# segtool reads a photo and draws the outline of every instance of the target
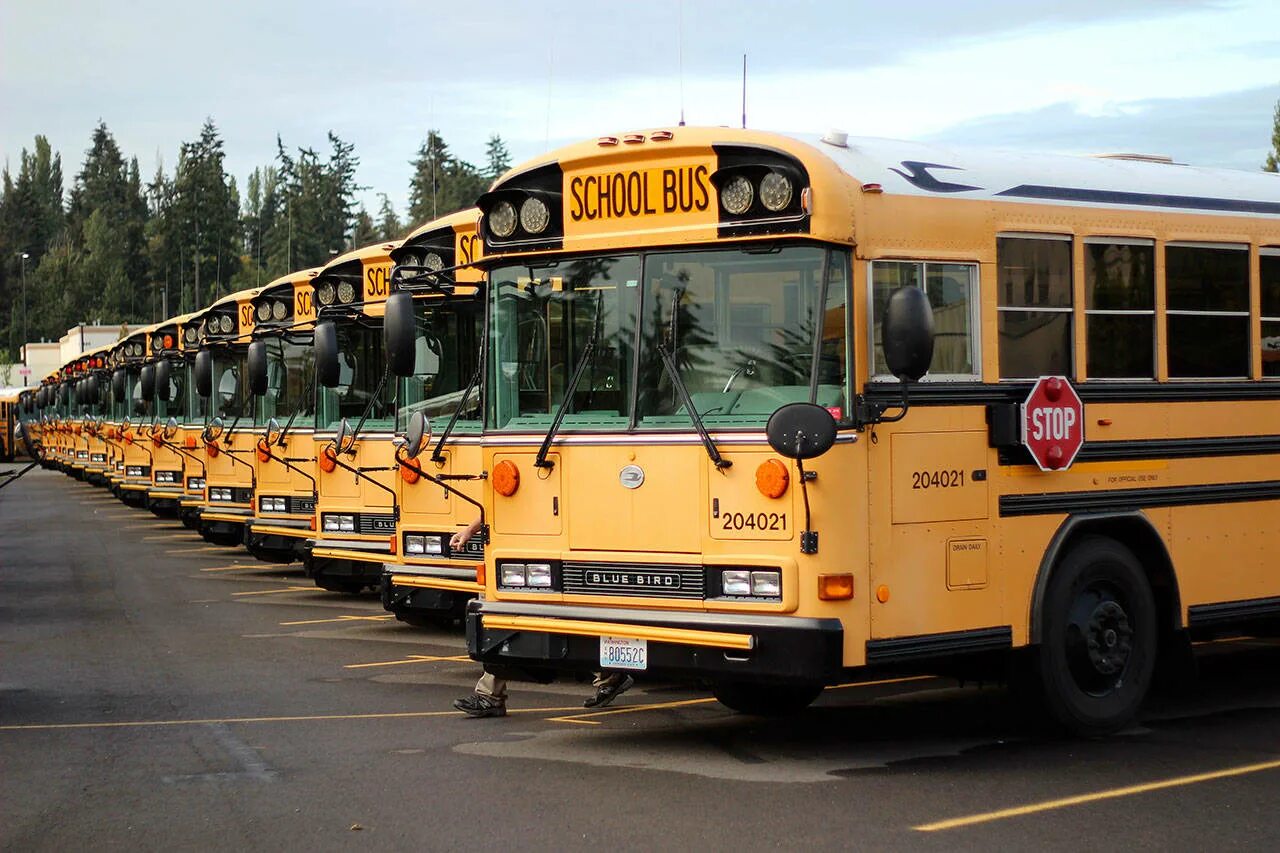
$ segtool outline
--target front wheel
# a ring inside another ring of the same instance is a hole
[[[1075,546],[1055,569],[1045,596],[1041,643],[1038,656],[1039,679],[1047,710],[1061,724],[1078,735],[1097,736],[1115,732],[1131,722],[1137,714],[1151,684],[1157,652],[1156,610],[1152,593],[1141,566],[1128,548],[1113,540],[1102,537],[1088,537]]]
[[[761,716],[780,716],[798,713],[810,705],[823,691],[823,685],[774,685],[731,683],[718,683],[713,686],[713,694],[720,703],[739,713]]]

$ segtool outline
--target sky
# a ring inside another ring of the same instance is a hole
[[[579,139],[677,123],[738,126],[742,120],[742,63],[746,54],[748,127],[814,133],[837,127],[852,134],[1067,153],[1133,152],[1168,155],[1183,163],[1253,170],[1269,149],[1273,111],[1280,98],[1280,3],[1275,0],[898,0],[791,0],[777,3],[748,0],[568,0],[460,2],[385,0],[377,3],[154,0],[115,3],[66,0],[3,0],[0,4],[0,159],[15,169],[21,149],[42,133],[61,154],[68,189],[100,118],[127,155],[137,156],[145,179],[161,164],[171,171],[181,142],[195,138],[205,117],[212,117],[224,136],[227,168],[242,188],[250,170],[273,159],[277,133],[287,146],[325,148],[329,129],[356,145],[363,204],[375,213],[381,191],[404,215],[413,156],[430,128],[438,129],[456,154],[479,165],[489,135],[500,133],[518,162]]]

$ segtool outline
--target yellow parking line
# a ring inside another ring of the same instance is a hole
[[[273,564],[257,563],[247,563],[220,567],[206,568],[200,569],[201,572],[217,572],[247,569],[270,570],[275,568]]]
[[[175,539],[180,537],[189,538],[194,534],[190,531],[183,531],[157,536],[149,536],[143,537],[139,540],[145,542],[158,541],[163,541]]]
[[[470,662],[470,656],[445,656],[411,655],[404,659],[400,660],[344,665],[345,669],[367,668],[433,662]]]
[[[232,597],[267,595],[297,591],[313,591],[317,588],[313,586],[291,586],[289,587],[267,590],[240,592],[232,593]]]
[[[389,614],[385,615],[362,616],[348,615],[344,615],[336,618],[281,622],[279,624],[282,626],[292,626],[331,623],[349,621],[374,621],[394,619],[394,615]]]
[[[931,832],[964,827],[994,821],[1151,792],[1272,770],[1280,769],[1280,760],[1275,760],[1162,780],[1100,791],[951,819],[915,826],[916,831]]]
[[[238,546],[222,546],[208,545],[200,547],[188,549],[170,550],[166,550],[164,554],[175,555],[198,553],[219,552],[226,553],[227,551],[238,550]]]
[[[0,731],[27,731],[190,726],[205,726],[215,724],[230,724],[395,719],[414,719],[449,716],[460,717],[462,712],[454,710],[374,713],[360,714],[310,715],[263,717],[216,718],[184,720],[128,721],[77,723],[2,725]],[[508,714],[532,714],[567,712],[575,709],[571,707],[509,709]]]

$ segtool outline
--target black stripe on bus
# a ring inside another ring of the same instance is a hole
[[[1280,202],[1239,199],[1158,194],[1025,184],[995,194],[998,196],[1145,207],[1184,209],[1234,213],[1280,215]]]
[[[1158,439],[1103,442],[1086,442],[1075,461],[1103,461],[1182,458],[1215,457],[1280,453],[1280,435],[1240,436],[1185,439]]]
[[[1202,402],[1252,400],[1280,400],[1280,381],[1239,381],[1118,382],[1085,382],[1072,385],[1085,403]],[[1033,383],[928,382],[911,384],[910,389],[911,406],[990,405],[1021,403],[1030,392]],[[900,386],[895,383],[868,383],[866,397],[868,402],[892,405],[901,399]]]
[[[1121,489],[1092,492],[1060,492],[1001,496],[999,500],[1000,517],[1006,517],[1139,509],[1163,507],[1274,500],[1280,499],[1280,481],[1211,484],[1190,486]]]
[[[1237,623],[1254,619],[1280,617],[1280,597],[1235,601],[1212,604],[1192,606],[1188,608],[1188,627],[1195,628]]]
[[[866,663],[870,665],[1009,649],[1012,645],[1012,632],[1009,626],[989,628],[879,640],[869,640],[866,644]]]

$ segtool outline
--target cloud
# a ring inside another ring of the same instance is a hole
[[[996,115],[960,123],[927,137],[928,141],[1063,153],[1125,152],[1169,155],[1176,161],[1197,165],[1252,170],[1259,169],[1269,148],[1275,105],[1280,99],[1280,84],[1209,96],[1178,99],[1150,99],[1117,104],[1115,110],[1101,113],[1083,111],[1074,103],[1063,102],[1033,110]]]

